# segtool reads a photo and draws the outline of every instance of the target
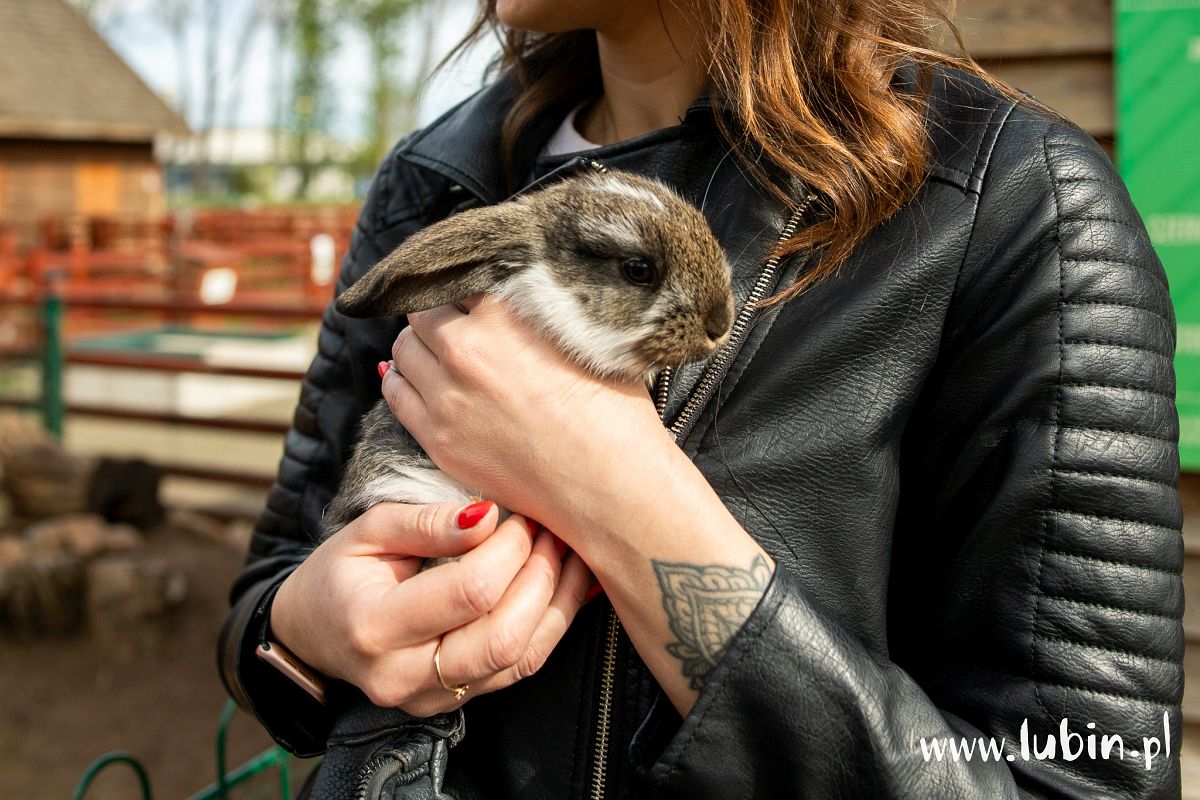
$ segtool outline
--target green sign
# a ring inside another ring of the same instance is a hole
[[[1117,129],[1118,164],[1167,272],[1177,318],[1177,403],[1180,419],[1180,453],[1183,469],[1200,469],[1200,0],[1116,0]]]

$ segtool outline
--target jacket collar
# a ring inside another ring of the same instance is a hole
[[[510,195],[500,158],[500,133],[505,115],[518,94],[515,79],[506,74],[455,107],[404,143],[395,156],[442,175],[458,184],[485,203],[499,202]],[[979,191],[981,178],[971,156],[980,151],[985,138],[994,133],[995,104],[963,102],[962,97],[976,95],[985,100],[989,95],[988,88],[979,79],[951,69],[937,71],[930,99],[927,128],[931,145],[930,175],[969,190]],[[538,152],[575,101],[571,100],[547,110],[519,144],[513,159],[523,174],[531,169]],[[691,123],[701,115],[710,119],[718,104],[707,90],[688,108],[684,119]],[[915,70],[908,64],[899,70],[895,79],[903,83],[915,81]],[[969,124],[949,125],[947,121],[964,118]],[[795,194],[799,196],[801,187],[796,183]]]
[[[499,202],[510,195],[499,153],[503,121],[517,94],[516,82],[511,76],[503,75],[500,79],[484,88],[411,137],[396,153],[396,157],[442,175],[466,189],[485,203]],[[513,160],[523,174],[533,166],[538,153],[575,101],[571,100],[548,109],[519,142]],[[691,123],[697,115],[708,115],[714,105],[707,89],[687,110],[684,118]]]

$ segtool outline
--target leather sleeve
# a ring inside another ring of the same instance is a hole
[[[280,745],[301,756],[321,753],[335,713],[318,705],[274,669],[259,662],[253,651],[265,633],[274,590],[320,541],[320,521],[324,507],[335,494],[362,415],[378,397],[377,362],[385,359],[402,322],[397,320],[352,320],[338,314],[331,303],[324,313],[318,340],[318,351],[304,378],[276,479],[254,531],[245,568],[231,590],[232,609],[218,640],[219,668],[227,689],[242,707],[252,712]],[[402,166],[392,152],[377,175],[358,220],[340,271],[337,292],[344,290],[418,226],[434,189],[423,172]]]
[[[979,156],[984,178],[975,200],[975,220],[944,328],[939,356],[906,432],[895,538],[909,549],[894,558],[886,655],[869,650],[783,566],[719,663],[698,701],[649,772],[661,797],[986,798],[1017,797],[1178,797],[1183,651],[1178,436],[1173,365],[1175,326],[1165,275],[1126,191],[1104,153],[1080,130],[1022,107],[1011,112],[990,152]],[[1147,769],[1143,737],[1156,738],[1159,750]],[[1122,736],[1123,760],[1113,739],[1105,759],[1100,736]],[[1040,761],[1032,748],[1042,751],[1053,738],[1057,753]],[[1003,751],[985,759],[983,751],[992,736]],[[1021,748],[1023,726],[1029,732],[1030,754]],[[1064,718],[1068,726],[1065,755],[1060,734]]]

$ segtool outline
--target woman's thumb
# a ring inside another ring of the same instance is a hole
[[[393,503],[380,503],[368,510],[361,518],[364,537],[381,550],[403,556],[429,558],[458,556],[470,550],[494,532],[499,516],[497,505],[494,501],[480,500],[466,505],[451,503],[413,504]]]

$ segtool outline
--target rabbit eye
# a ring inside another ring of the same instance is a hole
[[[624,277],[633,284],[640,285],[649,285],[653,283],[655,278],[655,270],[653,266],[645,260],[635,258],[624,261],[621,265],[621,270]]]

